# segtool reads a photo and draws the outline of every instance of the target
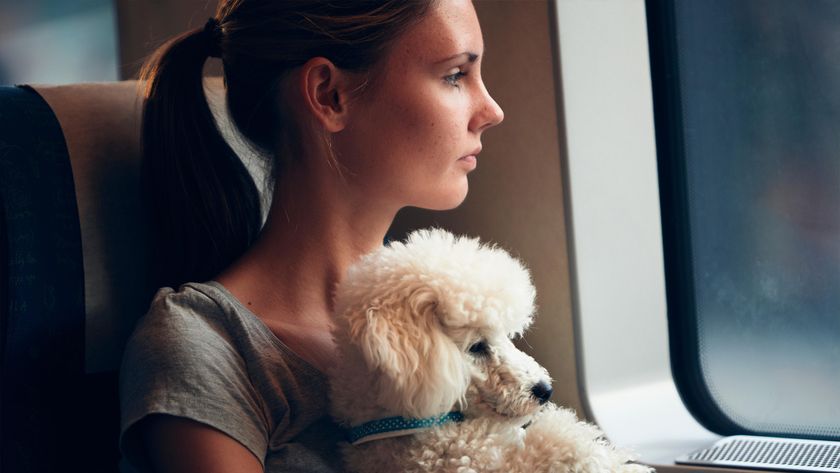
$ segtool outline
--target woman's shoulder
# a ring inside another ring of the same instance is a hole
[[[171,287],[162,287],[157,290],[152,299],[146,316],[151,319],[166,318],[166,316],[185,317],[211,318],[218,317],[223,311],[223,304],[221,304],[218,284],[208,280],[207,282],[187,282],[179,286],[176,290]]]
[[[171,287],[162,287],[157,290],[152,299],[145,315],[139,319],[135,330],[168,327],[174,327],[186,325],[202,325],[219,318],[222,311],[220,306],[204,292],[196,288],[196,283],[185,283],[179,287],[177,291]]]
[[[124,352],[120,376],[121,408],[123,416],[121,444],[124,452],[134,452],[136,439],[132,437],[132,425],[151,413],[163,413],[192,419],[212,426],[237,439],[260,455],[264,455],[268,448],[279,448],[325,414],[325,379],[283,350],[271,333],[254,315],[241,308],[224,293],[224,288],[209,283],[186,283],[176,290],[166,287],[157,291],[146,314],[135,329]],[[294,416],[288,415],[294,405]]]
[[[192,365],[200,366],[219,362],[221,357],[227,358],[229,364],[238,358],[236,347],[230,343],[231,335],[222,308],[206,295],[186,284],[179,287],[177,291],[170,287],[162,287],[155,294],[145,315],[139,319],[125,347],[122,369],[135,372],[150,368],[156,370],[167,369],[189,370]]]
[[[170,287],[160,288],[154,296],[147,312],[138,323],[128,342],[124,358],[139,354],[144,358],[160,358],[180,364],[206,363],[210,357],[218,364],[221,357],[226,358],[226,365],[237,364],[246,365],[253,369],[268,370],[260,375],[280,376],[287,379],[295,378],[317,385],[324,383],[321,374],[284,345],[258,317],[247,309],[219,283],[215,281],[183,283],[177,291]]]
[[[254,329],[245,316],[230,303],[222,292],[211,280],[207,282],[190,282],[180,285],[177,290],[170,287],[163,287],[157,290],[146,313],[136,324],[132,338],[141,338],[146,341],[160,337],[186,341],[203,339],[212,336],[226,338],[234,337],[240,332]]]
[[[142,465],[146,462],[136,424],[151,414],[164,414],[193,420],[210,426],[239,441],[261,459],[265,455],[268,435],[276,425],[281,425],[289,410],[289,404],[281,392],[268,399],[258,384],[271,375],[270,369],[262,370],[246,356],[247,346],[236,334],[235,324],[230,324],[231,317],[211,292],[202,290],[204,284],[186,283],[176,290],[170,287],[160,288],[153,297],[148,312],[142,317],[131,336],[123,354],[120,376],[121,427],[120,446],[122,452],[133,464]]]

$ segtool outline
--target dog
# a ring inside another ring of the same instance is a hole
[[[595,426],[578,420],[572,411],[550,403],[551,378],[545,369],[511,342],[532,324],[536,292],[527,269],[502,249],[438,229],[411,232],[405,243],[394,242],[365,256],[351,266],[334,294],[336,318],[333,333],[340,360],[329,370],[331,415],[347,432],[348,440],[341,448],[346,470],[359,473],[402,472],[605,473],[642,473],[654,470],[634,462],[631,452],[611,446]]]

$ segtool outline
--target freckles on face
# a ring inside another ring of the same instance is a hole
[[[483,49],[480,27],[471,2],[461,0],[443,0],[437,4],[420,23],[396,39],[381,65],[380,75],[370,90],[358,100],[350,125],[337,136],[341,143],[341,153],[348,158],[348,166],[364,188],[377,194],[377,198],[388,199],[397,207],[414,206],[432,209],[454,208],[464,200],[468,189],[467,174],[473,170],[475,164],[461,159],[479,148],[481,132],[470,128],[477,111],[485,109],[489,99],[481,81],[478,57]]]

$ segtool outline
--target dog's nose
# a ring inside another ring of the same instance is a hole
[[[534,397],[538,399],[540,404],[543,404],[548,401],[553,391],[551,385],[544,381],[540,381],[531,388],[531,392]]]

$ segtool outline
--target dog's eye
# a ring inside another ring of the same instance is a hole
[[[469,352],[475,354],[482,355],[488,353],[488,344],[482,340],[475,343],[469,347]]]

